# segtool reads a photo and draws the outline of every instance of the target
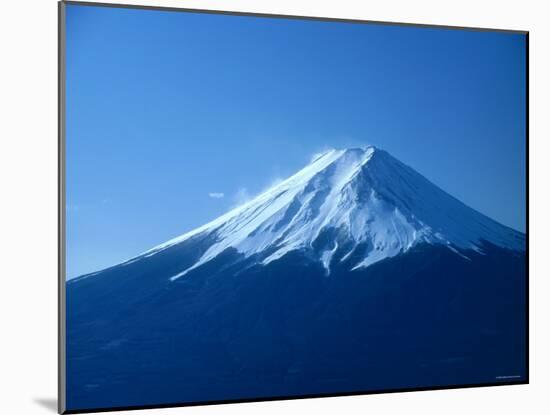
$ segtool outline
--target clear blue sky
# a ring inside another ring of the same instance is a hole
[[[525,231],[525,38],[517,34],[196,14],[67,5],[67,231],[68,277],[110,266],[217,217],[245,195],[257,193],[278,178],[286,177],[307,163],[312,154],[330,146],[338,148],[370,144],[385,149],[470,206],[510,227]]]

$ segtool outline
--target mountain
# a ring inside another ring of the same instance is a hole
[[[67,282],[68,407],[88,408],[302,395],[415,387],[495,382],[499,379],[525,378],[525,236],[471,209],[383,150],[371,147],[331,151],[321,154],[302,170],[248,202],[209,223],[120,264]]]

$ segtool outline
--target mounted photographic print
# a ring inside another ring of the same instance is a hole
[[[527,158],[528,32],[512,31],[71,2],[60,2],[60,355],[59,412],[69,413],[528,383]]]

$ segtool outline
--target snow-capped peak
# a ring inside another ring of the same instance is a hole
[[[247,257],[256,255],[260,263],[267,264],[280,258],[291,251],[303,250],[317,257],[328,273],[336,252],[341,249],[339,261],[352,261],[352,270],[365,267],[408,250],[419,243],[446,245],[457,254],[466,257],[460,250],[474,250],[482,253],[483,241],[511,250],[524,250],[525,239],[522,234],[500,224],[466,206],[384,151],[371,146],[361,148],[327,151],[313,158],[312,162],[294,175],[274,186],[250,201],[207,224],[145,252],[143,256],[150,256],[199,234],[215,235],[215,241],[196,263],[170,278],[174,280],[211,260],[228,248],[233,248]]]

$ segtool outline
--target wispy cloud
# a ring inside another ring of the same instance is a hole
[[[210,198],[219,199],[224,198],[225,194],[221,192],[210,192],[212,193],[208,193],[208,195]]]
[[[246,203],[253,199],[262,193],[279,184],[285,180],[279,177],[275,177],[270,181],[268,185],[264,187],[258,192],[252,193],[245,187],[240,187],[234,195],[233,194],[231,208],[234,208]]]
[[[251,200],[253,196],[247,189],[246,187],[240,187],[236,193],[233,197],[233,206],[236,207],[241,205]]]
[[[66,202],[66,212],[72,214],[89,212],[95,209],[106,209],[105,205],[111,203],[111,199],[107,198],[99,199],[94,201],[82,202],[77,203],[73,202]]]
[[[280,177],[276,177],[270,181],[269,184],[260,192],[263,192],[269,189],[278,185],[282,182],[284,181],[284,179]]]
[[[69,213],[74,213],[79,211],[80,210],[80,206],[77,204],[72,204],[68,203],[67,205],[66,203],[66,212]]]
[[[376,143],[364,137],[360,138],[348,136],[338,136],[333,139],[330,144],[324,143],[317,147],[309,161],[312,162],[316,160],[327,153],[336,150],[340,150],[348,148],[364,148],[369,145],[376,145]]]
[[[311,156],[310,161],[311,162],[313,162],[318,159],[322,156],[329,152],[334,151],[334,148],[326,146],[321,149],[321,150],[316,152]]]

